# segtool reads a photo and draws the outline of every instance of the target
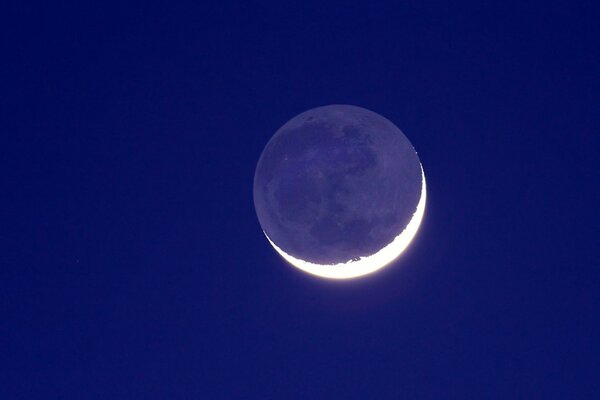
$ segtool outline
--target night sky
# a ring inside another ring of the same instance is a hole
[[[275,2],[226,4],[218,2],[69,5],[46,2],[2,6],[0,49],[0,399],[555,399],[600,399],[600,240],[599,7],[590,1],[390,2],[386,5],[351,2]],[[376,274],[350,281],[329,281],[310,276],[285,263],[265,239],[255,214],[252,192],[255,165],[267,141],[283,123],[304,110],[328,104],[353,104],[373,110],[394,122],[416,147],[427,177],[427,205],[424,220],[413,243],[397,262]]]

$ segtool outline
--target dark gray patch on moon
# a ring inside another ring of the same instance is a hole
[[[400,130],[384,117],[360,107],[345,105],[330,105],[309,110],[293,118],[280,128],[268,143],[259,159],[254,180],[254,203],[261,227],[273,242],[285,252],[296,258],[319,264],[333,264],[345,262],[374,254],[388,244],[403,231],[413,215],[420,197],[422,183],[420,162],[412,145]]]

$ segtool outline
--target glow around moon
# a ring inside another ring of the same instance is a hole
[[[362,257],[357,260],[353,260],[343,263],[327,265],[316,264],[296,258],[286,253],[271,240],[265,232],[265,235],[272,246],[284,259],[294,266],[306,272],[319,277],[334,279],[347,279],[354,278],[366,275],[381,269],[392,262],[400,256],[412,241],[418,231],[424,215],[426,200],[426,185],[425,176],[421,165],[422,184],[420,198],[415,211],[410,221],[404,230],[390,243],[379,251],[369,256]]]

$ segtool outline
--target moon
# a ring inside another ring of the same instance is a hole
[[[255,209],[261,228],[273,248],[289,263],[306,272],[323,278],[340,279],[356,278],[379,270],[394,261],[409,245],[417,233],[425,212],[426,186],[424,171],[415,149],[399,128],[382,116],[365,108],[349,105],[328,105],[309,110],[294,117],[279,128],[264,148],[255,171],[253,191]]]

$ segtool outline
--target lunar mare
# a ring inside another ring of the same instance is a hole
[[[294,266],[306,272],[323,278],[342,279],[354,278],[372,273],[388,265],[400,256],[408,246],[416,235],[424,215],[426,200],[426,180],[422,169],[422,190],[420,199],[414,214],[406,228],[389,244],[373,255],[360,258],[360,259],[332,265],[322,265],[313,263],[296,258],[286,253],[270,240],[267,234],[263,232],[274,249],[287,261]]]
[[[398,257],[415,236],[424,212],[426,195],[424,171],[414,147],[398,127],[381,115],[360,107],[347,105],[331,105],[314,108],[297,115],[280,127],[266,145],[258,161],[254,177],[253,194],[256,213],[263,232],[275,250],[288,262],[304,271],[323,277],[344,279],[356,277],[378,270]]]

